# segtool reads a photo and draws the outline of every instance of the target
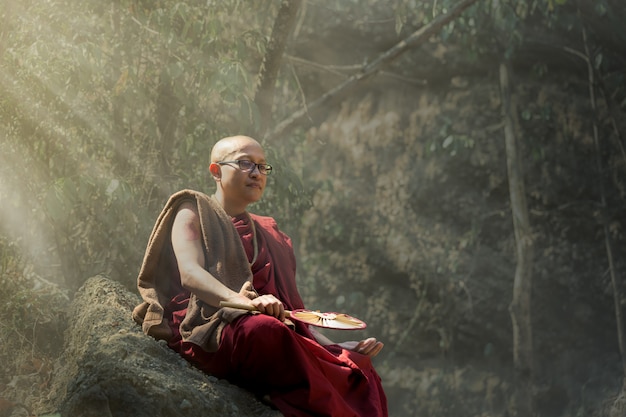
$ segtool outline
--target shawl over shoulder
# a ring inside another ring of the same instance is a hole
[[[149,239],[137,283],[139,292],[144,301],[133,310],[133,319],[142,326],[143,332],[158,339],[168,340],[173,336],[168,321],[164,316],[164,308],[172,298],[173,281],[180,279],[177,262],[171,245],[171,232],[174,219],[182,202],[191,202],[196,204],[200,217],[202,240],[205,258],[205,269],[222,283],[234,291],[238,291],[246,281],[252,281],[252,275],[248,261],[239,236],[230,218],[215,198],[193,190],[183,190],[171,196],[159,216]],[[208,352],[215,352],[219,346],[221,331],[226,324],[247,313],[236,309],[214,307],[200,300],[192,293],[190,298],[186,316],[180,326],[180,332],[184,340],[200,346]]]

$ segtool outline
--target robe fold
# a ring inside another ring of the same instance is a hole
[[[227,380],[261,395],[269,395],[272,402],[285,417],[387,417],[387,403],[380,379],[367,356],[343,349],[339,345],[322,346],[316,341],[305,323],[295,322],[295,330],[273,317],[261,314],[246,314],[229,318],[221,328],[219,345],[215,352],[183,336],[181,328],[189,312],[190,301],[195,297],[181,287],[178,274],[173,274],[170,294],[171,298],[163,307],[163,316],[171,334],[168,345],[197,367],[207,373]],[[253,284],[258,294],[273,294],[290,310],[304,307],[295,282],[296,262],[290,238],[280,231],[272,218],[246,213],[231,219],[248,261],[254,263],[250,266]],[[254,240],[259,250],[254,260]]]

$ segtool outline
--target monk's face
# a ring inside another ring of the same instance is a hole
[[[213,157],[214,162],[210,167],[226,206],[246,206],[251,203],[258,201],[262,196],[266,185],[267,177],[259,171],[258,167],[254,167],[251,171],[242,170],[236,162],[218,164],[216,162],[245,160],[258,164],[265,164],[266,162],[264,150],[256,140],[243,136],[237,136],[221,142],[216,153]]]

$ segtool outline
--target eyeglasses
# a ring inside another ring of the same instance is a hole
[[[247,172],[253,172],[255,168],[258,168],[259,172],[264,175],[269,175],[272,170],[272,166],[268,164],[258,164],[253,162],[249,160],[232,160],[230,161],[223,161],[217,162],[218,165],[233,164],[237,164],[238,168],[242,171]]]

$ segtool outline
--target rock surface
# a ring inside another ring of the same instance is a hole
[[[187,416],[247,416],[276,417],[282,414],[257,400],[254,395],[227,382],[207,375],[194,368],[164,344],[146,336],[131,318],[131,310],[139,301],[139,297],[125,289],[122,285],[103,276],[89,278],[77,293],[69,312],[64,354],[58,360],[53,377],[51,394],[40,406],[39,415],[57,415],[77,417],[105,416],[162,417]]]

